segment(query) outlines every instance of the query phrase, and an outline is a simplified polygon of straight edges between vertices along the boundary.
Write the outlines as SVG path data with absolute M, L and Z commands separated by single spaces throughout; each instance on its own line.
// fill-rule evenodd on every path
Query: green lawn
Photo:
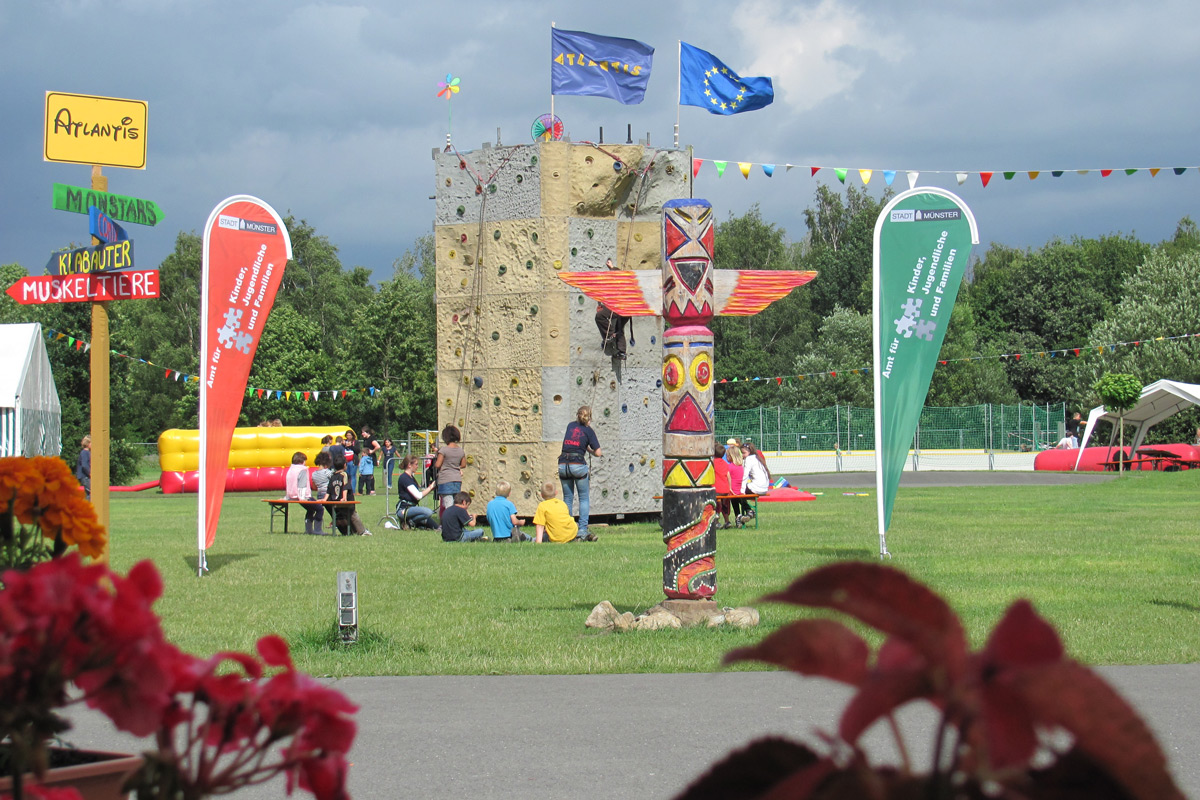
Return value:
M 660 600 L 662 540 L 655 524 L 599 528 L 597 544 L 545 545 L 444 544 L 435 533 L 384 531 L 375 523 L 385 510 L 384 496 L 361 498 L 372 537 L 317 537 L 269 532 L 265 495 L 227 494 L 208 576 L 196 578 L 196 496 L 117 492 L 112 497 L 112 564 L 122 571 L 144 557 L 155 560 L 167 585 L 158 607 L 171 640 L 194 653 L 251 648 L 259 635 L 275 631 L 290 640 L 300 668 L 319 675 L 498 674 L 677 672 L 713 670 L 726 650 L 747 644 L 797 615 L 798 609 L 754 602 L 814 566 L 843 559 L 877 560 L 874 488 L 871 497 L 846 497 L 833 488 L 813 502 L 761 505 L 761 528 L 719 533 L 718 600 L 725 606 L 756 604 L 764 622 L 758 630 L 695 630 L 598 634 L 582 626 L 587 613 L 601 599 L 637 613 Z M 977 645 L 1012 600 L 1025 595 L 1058 627 L 1072 655 L 1090 664 L 1186 663 L 1200 660 L 1200 503 L 1200 472 L 1135 475 L 1102 484 L 1071 486 L 901 489 L 888 538 L 893 564 L 929 584 L 956 607 Z M 358 571 L 362 641 L 349 649 L 328 642 L 335 615 L 335 581 L 338 570 Z

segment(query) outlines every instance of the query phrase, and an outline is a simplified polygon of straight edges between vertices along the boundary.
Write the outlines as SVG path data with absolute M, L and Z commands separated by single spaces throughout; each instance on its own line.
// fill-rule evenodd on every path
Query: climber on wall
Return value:
M 606 355 L 622 360 L 626 359 L 627 352 L 625 325 L 631 321 L 630 317 L 620 315 L 609 308 L 602 302 L 598 302 L 595 317 L 596 324 L 602 338 L 602 347 Z M 606 261 L 606 269 L 613 270 L 617 269 L 611 258 Z

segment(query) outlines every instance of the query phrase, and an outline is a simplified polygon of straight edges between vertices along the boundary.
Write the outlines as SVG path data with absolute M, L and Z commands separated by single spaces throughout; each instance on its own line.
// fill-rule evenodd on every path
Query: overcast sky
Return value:
M 1153 242 L 1170 236 L 1181 216 L 1200 218 L 1200 115 L 1194 94 L 1200 73 L 1200 4 L 1179 0 L 1148 3 L 1086 2 L 921 3 L 758 0 L 727 2 L 593 4 L 529 1 L 307 3 L 296 0 L 0 0 L 0 144 L 0 263 L 17 262 L 38 275 L 52 250 L 87 240 L 86 218 L 50 209 L 53 182 L 88 186 L 89 168 L 42 161 L 43 117 L 46 90 L 145 100 L 149 105 L 147 169 L 105 168 L 112 192 L 156 201 L 166 220 L 154 229 L 129 224 L 139 267 L 156 266 L 171 250 L 178 230 L 200 231 L 213 207 L 228 195 L 247 193 L 306 220 L 338 246 L 345 266 L 364 265 L 386 280 L 393 261 L 433 225 L 433 150 L 445 144 L 448 104 L 435 93 L 448 71 L 462 80 L 452 105 L 454 145 L 464 151 L 501 137 L 504 144 L 528 143 L 532 121 L 549 110 L 549 25 L 641 40 L 657 49 L 648 91 L 638 107 L 593 97 L 556 97 L 555 108 L 573 140 L 624 140 L 626 125 L 656 145 L 669 145 L 676 116 L 677 40 L 709 50 L 742 75 L 773 77 L 776 101 L 765 109 L 723 118 L 689 106 L 681 112 L 681 142 L 700 158 L 757 162 L 747 181 L 732 162 L 723 179 L 705 162 L 694 193 L 713 202 L 721 220 L 759 203 L 764 217 L 801 239 L 804 213 L 819 181 L 837 183 L 832 168 L 849 168 L 847 182 L 862 187 L 857 169 L 876 169 L 868 190 L 877 195 L 883 189 L 883 171 L 921 171 L 920 182 L 956 191 L 976 213 L 982 241 L 1034 248 L 1052 239 L 1122 232 Z M 997 171 L 987 189 L 974 173 L 959 187 L 954 172 Z M 760 163 L 779 164 L 773 179 L 763 175 Z M 808 165 L 828 168 L 811 177 Z M 1005 182 L 1005 169 L 1022 173 Z

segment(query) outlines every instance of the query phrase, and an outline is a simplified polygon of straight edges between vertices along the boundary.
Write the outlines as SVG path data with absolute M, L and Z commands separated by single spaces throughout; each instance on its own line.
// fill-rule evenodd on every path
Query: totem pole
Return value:
M 680 199 L 663 203 L 663 258 L 660 276 L 652 272 L 559 272 L 559 278 L 624 316 L 662 315 L 668 327 L 663 333 L 663 496 L 662 529 L 667 551 L 663 561 L 663 592 L 672 599 L 709 599 L 716 593 L 716 502 L 714 479 L 713 333 L 707 326 L 714 315 L 751 315 L 816 277 L 816 272 L 713 270 L 714 215 L 711 204 L 701 199 Z

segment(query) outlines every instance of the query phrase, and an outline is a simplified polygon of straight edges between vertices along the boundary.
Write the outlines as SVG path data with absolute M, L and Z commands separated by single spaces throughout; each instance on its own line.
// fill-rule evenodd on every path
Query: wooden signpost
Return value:
M 51 92 L 47 92 L 44 122 L 44 159 L 50 161 L 92 165 L 90 189 L 54 184 L 54 209 L 89 215 L 93 246 L 53 255 L 46 269 L 57 274 L 24 278 L 7 291 L 20 303 L 92 302 L 92 323 L 90 357 L 91 499 L 101 525 L 109 529 L 110 451 L 110 346 L 107 301 L 115 299 L 139 299 L 159 296 L 156 272 L 151 279 L 144 271 L 133 271 L 133 243 L 112 220 L 155 225 L 163 216 L 152 202 L 107 193 L 108 181 L 101 171 L 103 165 L 136 169 L 145 169 L 148 108 L 144 101 Z M 108 547 L 97 560 L 108 563 Z

